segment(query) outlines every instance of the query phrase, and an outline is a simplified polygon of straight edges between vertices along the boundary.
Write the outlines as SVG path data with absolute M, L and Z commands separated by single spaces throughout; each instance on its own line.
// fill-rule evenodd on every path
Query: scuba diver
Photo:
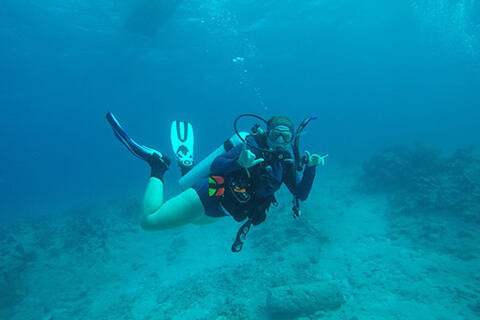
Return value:
M 231 216 L 238 222 L 244 222 L 238 231 L 232 247 L 232 252 L 239 252 L 242 248 L 244 240 L 252 225 L 256 226 L 265 221 L 267 212 L 272 204 L 277 205 L 274 194 L 284 182 L 294 197 L 293 213 L 295 218 L 301 215 L 299 204 L 301 200 L 306 200 L 312 187 L 315 175 L 316 165 L 325 165 L 325 160 L 328 155 L 322 156 L 305 151 L 305 155 L 301 156 L 299 150 L 300 135 L 309 122 L 317 117 L 306 118 L 296 129 L 292 121 L 284 116 L 273 116 L 268 121 L 254 114 L 243 114 L 236 118 L 234 124 L 235 134 L 223 144 L 198 164 L 194 165 L 193 152 L 193 129 L 190 123 L 182 121 L 173 121 L 171 128 L 172 146 L 183 175 L 179 182 L 184 191 L 175 197 L 165 202 L 163 196 L 164 181 L 163 177 L 171 162 L 167 156 L 158 151 L 137 143 L 128 136 L 112 113 L 107 113 L 106 117 L 112 128 L 116 137 L 135 155 L 149 164 L 151 171 L 149 180 L 144 195 L 140 217 L 140 224 L 146 230 L 163 230 L 183 226 L 191 223 L 199 225 L 211 223 L 222 217 Z M 253 117 L 265 123 L 266 131 L 257 123 L 250 133 L 238 131 L 237 123 L 243 117 Z

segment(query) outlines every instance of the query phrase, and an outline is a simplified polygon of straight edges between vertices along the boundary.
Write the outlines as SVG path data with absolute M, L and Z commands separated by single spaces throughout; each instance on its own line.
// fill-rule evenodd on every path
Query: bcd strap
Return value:
M 252 224 L 251 220 L 249 218 L 246 223 L 241 226 L 237 233 L 236 238 L 232 246 L 231 251 L 234 252 L 238 252 L 242 251 L 243 243 L 249 231 Z

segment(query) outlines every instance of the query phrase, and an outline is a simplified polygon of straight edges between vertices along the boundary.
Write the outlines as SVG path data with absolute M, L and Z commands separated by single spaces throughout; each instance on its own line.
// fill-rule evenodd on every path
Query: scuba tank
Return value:
M 220 146 L 211 153 L 199 163 L 195 165 L 195 167 L 187 173 L 181 178 L 180 177 L 179 183 L 182 189 L 185 190 L 190 187 L 198 181 L 209 176 L 211 166 L 214 160 L 219 156 L 224 153 L 229 151 L 236 146 L 242 143 L 242 139 L 244 139 L 250 134 L 246 132 L 240 132 L 228 139 Z

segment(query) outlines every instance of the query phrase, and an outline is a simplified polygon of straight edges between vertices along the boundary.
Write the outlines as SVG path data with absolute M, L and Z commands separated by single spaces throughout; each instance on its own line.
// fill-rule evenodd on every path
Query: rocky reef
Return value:
M 445 213 L 472 218 L 476 223 L 480 223 L 480 160 L 476 157 L 474 147 L 459 149 L 448 155 L 444 154 L 439 150 L 422 145 L 402 145 L 390 147 L 373 155 L 363 166 L 363 171 L 360 182 L 363 190 L 369 193 L 382 193 L 390 197 L 392 205 L 400 212 L 412 214 L 417 212 L 428 213 Z
M 339 309 L 345 301 L 339 288 L 334 283 L 318 282 L 305 285 L 291 285 L 272 288 L 268 291 L 267 302 L 267 307 L 272 319 L 294 319 L 302 316 L 306 317 L 318 313 L 318 317 L 327 311 Z
M 33 251 L 26 249 L 21 241 L 14 237 L 15 229 L 8 229 L 3 226 L 0 230 L 0 252 L 2 256 L 0 263 L 0 318 L 5 319 L 11 317 L 13 311 L 10 306 L 18 304 L 28 293 L 29 291 L 26 281 L 26 276 L 31 268 L 32 264 L 36 261 L 37 257 Z

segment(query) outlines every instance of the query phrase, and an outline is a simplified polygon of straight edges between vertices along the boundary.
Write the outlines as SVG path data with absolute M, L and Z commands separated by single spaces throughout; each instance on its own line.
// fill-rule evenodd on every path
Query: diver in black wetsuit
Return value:
M 299 215 L 298 200 L 306 200 L 313 184 L 316 165 L 324 165 L 326 156 L 306 153 L 304 159 L 299 159 L 297 142 L 300 132 L 313 117 L 303 122 L 296 131 L 291 120 L 283 116 L 272 117 L 267 123 L 267 131 L 257 130 L 236 145 L 224 145 L 227 151 L 216 157 L 210 165 L 208 177 L 200 179 L 182 193 L 164 203 L 163 198 L 163 174 L 169 168 L 170 160 L 159 152 L 136 143 L 125 133 L 112 114 L 108 113 L 107 118 L 120 141 L 135 155 L 145 160 L 151 166 L 151 176 L 145 192 L 140 222 L 145 230 L 162 230 L 185 225 L 190 223 L 203 224 L 213 222 L 220 217 L 231 216 L 237 221 L 246 221 L 239 230 L 232 251 L 240 251 L 243 239 L 252 225 L 258 225 L 264 221 L 270 205 L 275 202 L 274 194 L 284 182 L 297 201 L 294 207 L 295 215 Z M 300 168 L 304 173 L 299 182 L 296 175 Z

